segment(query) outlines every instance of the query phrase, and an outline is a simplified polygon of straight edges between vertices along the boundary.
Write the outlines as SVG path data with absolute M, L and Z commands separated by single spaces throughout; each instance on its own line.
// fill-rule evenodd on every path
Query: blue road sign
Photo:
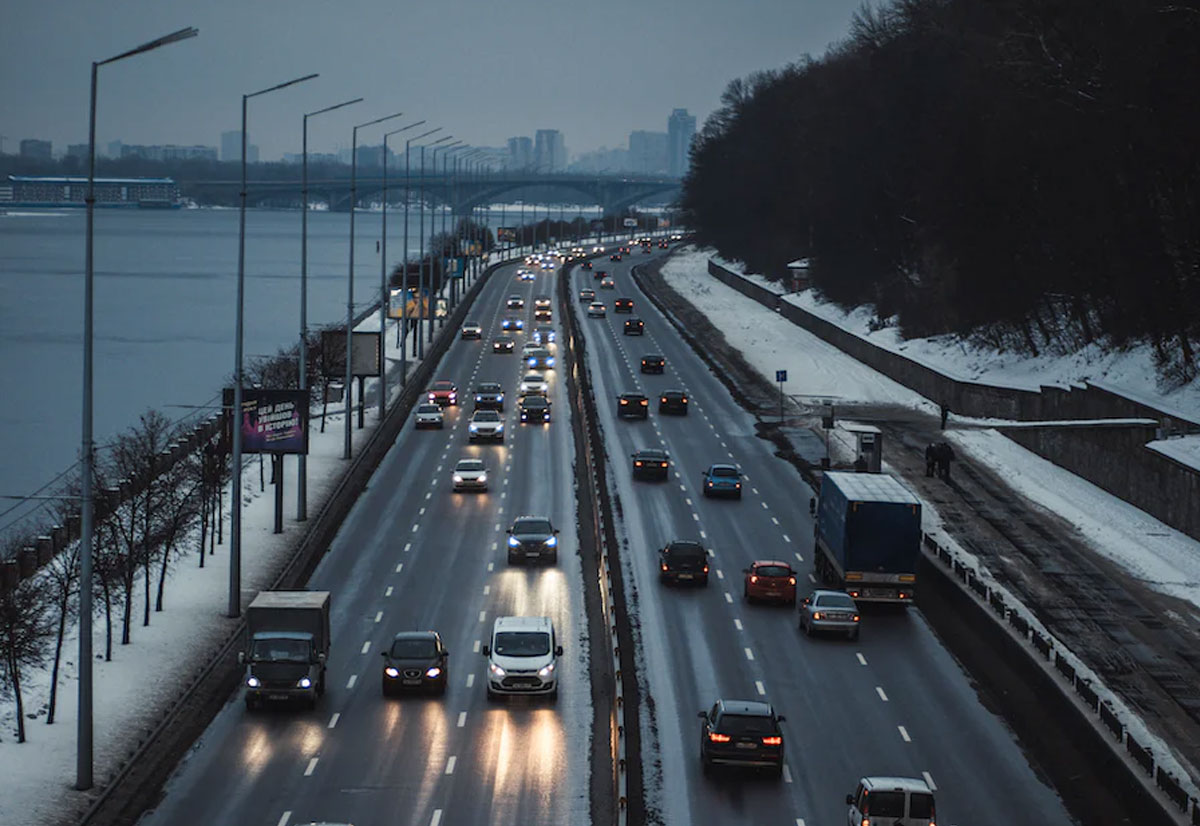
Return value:
M 776 370 L 776 382 L 783 383 L 787 381 L 787 370 Z

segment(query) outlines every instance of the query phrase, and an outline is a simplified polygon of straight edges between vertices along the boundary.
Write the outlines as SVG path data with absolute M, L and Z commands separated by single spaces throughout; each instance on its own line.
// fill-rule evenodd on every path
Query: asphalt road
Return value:
M 483 341 L 454 341 L 437 374 L 456 382 L 464 398 L 477 382 L 496 380 L 507 389 L 505 445 L 467 445 L 468 403 L 447 409 L 446 429 L 417 431 L 407 424 L 310 581 L 309 588 L 332 591 L 332 638 L 327 693 L 314 712 L 300 709 L 247 712 L 238 691 L 174 773 L 158 806 L 141 819 L 146 826 L 188 823 L 285 825 L 318 820 L 371 824 L 580 824 L 589 822 L 589 742 L 592 717 L 588 680 L 586 627 L 575 521 L 573 459 L 564 379 L 549 379 L 556 422 L 522 427 L 516 418 L 516 388 L 522 371 L 518 350 L 529 334 L 516 334 L 518 354 L 493 355 L 490 344 L 505 314 L 532 320 L 532 296 L 553 291 L 552 271 L 539 272 L 536 283 L 517 282 L 511 265 L 495 273 L 478 297 L 474 316 L 484 327 Z M 485 660 L 478 652 L 496 616 L 550 616 L 566 652 L 559 665 L 560 691 L 556 702 L 523 698 L 497 703 L 485 699 Z M 381 653 L 396 631 L 418 629 L 439 630 L 448 649 L 450 684 L 444 697 L 384 698 L 381 693 Z M 508 567 L 504 531 L 519 514 L 547 515 L 562 529 L 557 567 Z M 465 456 L 483 457 L 492 480 L 488 493 L 452 493 L 453 464 Z M 503 300 L 513 292 L 527 299 L 524 312 L 505 312 Z
M 938 823 L 1007 826 L 1016 823 L 1063 824 L 1072 822 L 1056 793 L 1041 780 L 1002 721 L 983 707 L 969 679 L 936 638 L 918 611 L 866 613 L 860 641 L 807 638 L 797 630 L 795 609 L 745 604 L 742 571 L 754 559 L 782 559 L 799 568 L 803 586 L 812 570 L 812 522 L 808 515 L 809 492 L 790 465 L 774 457 L 772 445 L 756 437 L 752 420 L 633 283 L 630 267 L 651 257 L 637 251 L 619 263 L 600 258 L 594 266 L 615 276 L 616 290 L 600 290 L 593 271 L 572 271 L 572 291 L 591 286 L 610 308 L 607 319 L 579 319 L 588 341 L 589 364 L 620 510 L 618 530 L 623 536 L 622 558 L 642 649 L 642 674 L 650 734 L 645 744 L 649 807 L 667 824 L 845 824 L 845 797 L 862 775 L 892 774 L 925 777 L 937 787 Z M 699 761 L 699 712 L 719 698 L 766 700 L 785 716 L 787 763 L 783 781 L 733 771 L 704 778 Z M 659 585 L 656 550 L 672 538 L 699 539 L 713 552 L 708 588 Z M 739 464 L 748 478 L 743 500 L 704 500 L 699 483 L 706 465 L 727 460 Z M 632 481 L 629 454 L 646 446 L 665 447 L 672 459 L 672 477 L 666 482 Z M 616 419 L 616 395 L 638 389 L 652 398 L 648 421 Z M 656 393 L 671 386 L 688 391 L 689 416 L 657 415 Z M 634 315 L 646 321 L 645 337 L 623 336 L 624 314 L 613 315 L 611 302 L 620 295 L 635 299 Z M 665 375 L 640 375 L 640 356 L 653 351 L 666 355 Z

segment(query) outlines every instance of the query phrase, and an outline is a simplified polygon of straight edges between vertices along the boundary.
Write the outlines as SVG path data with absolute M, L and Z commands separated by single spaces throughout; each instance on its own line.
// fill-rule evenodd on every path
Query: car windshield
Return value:
M 523 657 L 544 656 L 550 652 L 550 635 L 544 632 L 500 632 L 495 635 L 493 649 L 495 654 L 510 657 Z
M 523 407 L 527 408 L 543 408 L 548 406 L 548 402 L 544 397 L 538 396 L 527 396 L 523 402 Z
M 501 386 L 497 383 L 483 383 L 478 386 L 477 392 L 484 393 L 495 393 L 501 391 Z
M 437 655 L 436 643 L 430 638 L 405 638 L 393 640 L 390 652 L 390 657 L 398 659 L 411 658 L 431 658 Z
M 844 594 L 827 594 L 820 595 L 814 600 L 814 604 L 828 608 L 838 608 L 853 609 L 856 607 L 851 597 Z
M 456 466 L 456 471 L 481 471 L 485 469 L 485 466 L 482 460 L 472 459 L 466 459 L 458 462 Z
M 520 519 L 515 522 L 513 528 L 513 534 L 547 534 L 552 533 L 551 523 L 545 519 L 540 519 L 533 518 L 529 519 Z
M 450 381 L 439 381 L 434 383 L 433 388 L 435 390 L 452 390 L 454 385 Z
M 784 577 L 792 575 L 791 569 L 785 566 L 775 565 L 761 565 L 756 568 L 755 572 L 758 576 L 769 577 Z
M 429 405 L 427 404 L 418 406 L 418 413 L 429 414 L 436 414 L 441 415 L 441 408 L 436 405 Z
M 736 468 L 725 466 L 714 466 L 711 470 L 711 474 L 715 477 L 728 477 L 735 478 L 740 474 Z
M 660 461 L 666 461 L 667 457 L 666 454 L 660 451 L 652 450 L 646 450 L 638 453 L 636 458 L 643 460 Z
M 251 651 L 251 659 L 258 661 L 307 663 L 310 659 L 311 642 L 307 640 L 300 639 L 272 638 L 274 639 L 257 639 L 253 641 Z
M 475 328 L 480 326 L 477 321 L 466 321 L 464 326 L 468 328 Z
M 768 735 L 776 733 L 776 728 L 773 721 L 770 717 L 755 715 L 725 714 L 720 717 L 719 729 L 724 733 L 739 735 Z
M 879 791 L 868 794 L 866 803 L 867 805 L 865 813 L 873 817 L 892 817 L 899 818 L 905 816 L 905 793 L 897 791 Z
M 485 410 L 483 411 L 477 411 L 473 417 L 473 421 L 480 422 L 493 422 L 501 420 L 499 414 L 493 410 Z
M 543 380 L 543 376 L 539 374 L 533 373 L 529 373 L 524 378 L 525 383 L 541 383 Z

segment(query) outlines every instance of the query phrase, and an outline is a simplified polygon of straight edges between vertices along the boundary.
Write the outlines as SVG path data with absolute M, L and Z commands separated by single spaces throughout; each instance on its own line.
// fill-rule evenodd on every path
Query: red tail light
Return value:
M 715 732 L 709 732 L 708 737 L 711 742 L 723 743 L 730 742 L 731 738 L 729 735 L 722 734 Z
M 646 406 L 648 405 L 648 400 L 644 399 L 642 400 L 641 401 L 641 405 Z
M 666 468 L 668 467 L 668 463 L 666 462 L 662 462 L 661 465 L 662 468 Z
M 782 736 L 768 736 L 762 738 L 763 745 L 775 746 L 782 745 Z
M 707 574 L 709 571 L 709 567 L 708 565 L 704 565 L 702 571 L 703 573 Z
M 635 461 L 635 466 L 637 467 L 641 467 L 643 463 L 639 460 L 640 461 Z
M 661 566 L 661 570 L 665 572 L 668 570 L 668 566 L 666 563 L 662 563 Z
M 758 579 L 758 575 L 753 575 L 750 577 L 750 581 L 752 584 L 757 583 Z
M 790 576 L 788 582 L 789 580 L 789 585 L 793 585 L 792 586 L 796 585 L 796 577 L 794 576 Z

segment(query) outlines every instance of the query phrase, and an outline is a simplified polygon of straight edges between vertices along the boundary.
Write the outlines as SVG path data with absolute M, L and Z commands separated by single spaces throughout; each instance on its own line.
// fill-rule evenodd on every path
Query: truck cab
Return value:
M 239 654 L 239 662 L 244 665 L 245 702 L 249 710 L 266 703 L 300 701 L 312 709 L 324 691 L 326 664 L 329 647 L 329 592 L 285 591 L 259 593 L 248 608 L 245 648 Z

